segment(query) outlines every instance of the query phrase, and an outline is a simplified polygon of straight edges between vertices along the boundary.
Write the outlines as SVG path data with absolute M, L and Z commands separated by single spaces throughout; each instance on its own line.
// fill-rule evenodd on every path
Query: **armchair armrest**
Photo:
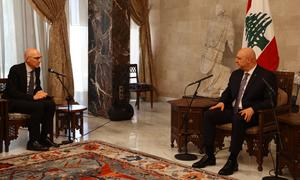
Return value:
M 7 99 L 1 98 L 0 99 L 1 104 L 3 102 L 7 102 Z
M 0 99 L 0 116 L 2 117 L 6 115 L 7 117 L 8 111 L 8 100 L 4 99 Z
M 263 110 L 259 110 L 258 113 L 258 124 L 259 132 L 262 133 L 267 132 L 274 131 L 276 127 L 275 125 L 275 121 L 273 113 L 273 110 L 271 109 L 265 109 Z
M 8 101 L 5 99 L 0 99 L 0 142 L 1 144 L 0 149 L 1 147 L 0 152 L 2 152 L 2 146 L 4 134 L 4 128 L 6 119 L 7 121 L 8 115 Z
M 275 118 L 273 112 L 274 111 L 270 108 L 268 109 L 259 110 L 257 111 L 259 118 L 258 116 L 259 120 L 258 125 L 261 132 L 266 132 L 275 131 L 276 129 Z M 275 110 L 276 116 L 279 115 L 284 114 L 290 112 L 290 106 L 288 103 L 287 105 L 283 105 L 275 107 Z

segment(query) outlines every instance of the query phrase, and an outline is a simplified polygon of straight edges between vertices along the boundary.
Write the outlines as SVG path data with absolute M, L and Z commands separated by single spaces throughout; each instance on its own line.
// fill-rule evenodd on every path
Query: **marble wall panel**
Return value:
M 128 0 L 88 0 L 89 34 L 89 51 L 88 66 L 89 70 L 88 95 L 88 105 L 89 111 L 93 114 L 108 117 L 107 112 L 109 110 L 113 103 L 117 103 L 120 101 L 128 101 L 128 89 L 126 85 L 128 84 L 128 76 L 126 77 L 128 73 L 126 66 L 129 62 L 129 29 Z M 120 100 L 120 91 L 119 93 L 120 86 L 124 86 L 125 88 L 122 92 L 122 97 Z

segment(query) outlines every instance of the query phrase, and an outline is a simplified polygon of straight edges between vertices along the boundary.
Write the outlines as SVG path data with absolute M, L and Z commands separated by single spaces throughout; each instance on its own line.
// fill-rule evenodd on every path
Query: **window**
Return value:
M 23 54 L 25 49 L 31 47 L 35 47 L 40 50 L 42 54 L 46 54 L 42 51 L 48 48 L 45 40 L 47 35 L 44 31 L 45 31 L 45 24 L 37 15 L 32 8 L 28 1 L 20 0 L 1 0 L 0 3 L 0 68 L 0 73 L 1 77 L 7 77 L 10 67 L 15 64 L 19 63 L 24 62 Z M 47 59 L 44 55 L 42 66 L 42 70 L 47 63 Z
M 1 44 L 1 57 L 0 55 L 1 61 L 0 59 L 1 65 L 1 77 L 7 77 L 8 73 L 9 70 L 11 66 L 17 63 L 17 59 L 18 59 L 17 55 L 16 42 L 15 23 L 14 8 L 14 2 L 16 1 L 7 0 L 3 0 L 0 2 L 1 4 Z
M 70 40 L 69 38 L 70 44 L 70 49 L 72 64 L 74 83 L 74 99 L 80 103 L 80 104 L 87 105 L 88 78 L 88 0 L 69 0 L 69 26 Z
M 131 18 L 130 25 L 130 63 L 133 64 L 139 64 L 140 47 L 139 46 L 139 27 Z

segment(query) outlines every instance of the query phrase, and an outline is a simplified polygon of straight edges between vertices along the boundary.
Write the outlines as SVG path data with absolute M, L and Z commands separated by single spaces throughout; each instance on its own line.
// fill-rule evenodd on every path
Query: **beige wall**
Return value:
M 150 17 L 150 23 L 153 42 L 153 49 L 154 61 L 158 85 L 157 89 L 159 93 L 160 97 L 181 97 L 184 91 L 185 85 L 204 76 L 200 71 L 200 66 L 199 61 L 203 51 L 207 28 L 210 19 L 215 16 L 215 8 L 217 3 L 221 3 L 224 7 L 228 16 L 232 19 L 235 31 L 235 36 L 234 53 L 230 52 L 228 46 L 225 51 L 224 56 L 224 63 L 230 67 L 235 68 L 234 62 L 234 58 L 237 51 L 241 46 L 244 20 L 246 5 L 247 0 L 150 0 L 150 6 L 151 10 Z M 300 71 L 300 12 L 299 10 L 300 0 L 269 0 L 271 11 L 273 18 L 275 34 L 278 44 L 280 60 L 279 70 Z

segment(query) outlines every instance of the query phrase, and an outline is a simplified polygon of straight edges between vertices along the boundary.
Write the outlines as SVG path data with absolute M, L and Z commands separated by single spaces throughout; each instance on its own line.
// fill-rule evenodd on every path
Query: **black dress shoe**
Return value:
M 50 140 L 51 139 L 47 137 L 47 138 L 40 141 L 40 144 L 44 145 L 42 146 L 51 147 L 57 147 L 55 148 L 59 147 L 59 144 L 55 143 L 54 142 Z
M 238 171 L 238 165 L 237 161 L 236 161 L 229 159 L 228 160 L 224 166 L 218 173 L 220 175 L 231 175 L 236 171 Z
M 197 168 L 203 168 L 210 165 L 216 165 L 216 160 L 214 156 L 210 157 L 207 155 L 205 155 L 201 158 L 202 159 L 192 165 L 192 167 Z
M 38 151 L 48 151 L 49 149 L 49 148 L 42 145 L 37 141 L 29 141 L 27 144 L 27 150 Z

